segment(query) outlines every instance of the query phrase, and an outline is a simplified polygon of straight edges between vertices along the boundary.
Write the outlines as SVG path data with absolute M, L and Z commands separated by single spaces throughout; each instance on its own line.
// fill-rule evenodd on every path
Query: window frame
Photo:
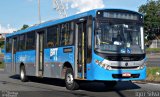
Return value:
M 59 36 L 60 42 L 59 43 L 60 43 L 60 46 L 71 46 L 74 45 L 75 43 L 74 43 L 74 39 L 75 39 L 75 33 L 76 31 L 75 31 L 75 22 L 74 21 L 69 21 L 62 24 L 60 24 L 60 36 Z M 61 41 L 62 42 L 62 34 L 66 34 L 67 33 L 68 34 L 69 33 L 69 38 L 72 32 L 72 43 L 71 44 L 64 44 L 64 45 L 62 45 Z M 62 25 L 68 25 L 69 24 L 69 30 L 68 30 L 68 27 L 66 27 L 67 29 L 64 29 L 65 32 L 62 32 Z M 70 40 L 69 41 L 70 42 Z M 70 39 L 70 38 L 69 39 Z
M 59 47 L 59 43 L 60 44 L 59 41 L 60 42 L 59 39 L 59 30 L 60 30 L 59 25 L 54 25 L 52 26 L 51 26 L 47 28 L 46 39 L 46 48 L 50 48 Z M 55 33 L 52 32 L 55 31 L 55 27 L 56 29 L 56 33 L 57 35 L 58 33 L 58 37 L 56 37 L 58 40 L 55 42 L 58 42 L 58 44 L 56 46 L 54 45 L 50 47 L 48 45 L 48 38 L 49 30 L 53 30 L 54 31 L 50 32 L 51 33 L 54 35 L 55 35 Z M 54 37 L 53 35 L 52 37 Z M 53 40 L 52 39 L 52 41 L 53 41 Z
M 25 43 L 26 45 L 25 49 L 26 48 L 25 50 L 36 50 L 36 34 L 35 31 L 30 31 L 32 32 L 27 32 L 26 35 L 25 41 L 26 40 L 25 42 L 27 43 Z M 34 44 L 31 45 L 35 45 L 35 47 L 34 48 L 29 47 L 31 46 L 30 44 L 28 49 L 27 47 L 28 45 L 28 35 L 30 34 L 34 34 L 34 37 L 31 38 L 34 40 Z M 33 43 L 33 42 L 32 41 L 32 43 Z
M 46 40 L 46 44 L 45 48 L 53 48 L 58 47 L 71 46 L 75 45 L 75 40 L 74 42 L 75 36 L 75 31 L 76 33 L 75 28 L 76 20 L 71 20 L 73 21 L 69 21 L 62 23 L 61 23 L 47 27 Z M 72 44 L 68 45 L 61 45 L 61 25 L 66 24 L 66 23 L 70 23 L 71 27 L 70 25 L 70 30 L 68 31 L 72 31 L 72 34 L 73 34 L 72 37 L 73 37 L 72 40 Z M 53 27 L 56 27 L 58 31 L 57 30 L 58 36 L 58 45 L 57 46 L 49 47 L 47 46 L 48 40 L 48 29 Z M 72 27 L 72 30 L 71 29 Z
M 12 51 L 12 37 L 7 37 L 6 40 L 6 53 L 11 53 Z M 7 42 L 7 40 L 8 40 L 8 41 Z M 10 44 L 10 42 L 11 42 L 11 43 Z
M 18 35 L 18 51 L 25 51 L 26 49 L 26 33 Z M 20 40 L 21 42 L 20 37 L 22 36 L 24 35 L 24 40 L 23 38 L 24 43 L 23 41 L 24 45 L 24 49 L 21 49 L 20 44 L 21 46 L 21 44 Z

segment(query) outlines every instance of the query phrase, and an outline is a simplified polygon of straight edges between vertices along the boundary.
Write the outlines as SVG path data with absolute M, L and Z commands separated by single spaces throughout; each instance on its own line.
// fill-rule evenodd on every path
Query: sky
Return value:
M 30 26 L 39 23 L 38 14 L 38 0 L 0 0 L 0 33 L 11 32 L 19 29 L 25 24 L 29 25 Z M 66 11 L 67 11 L 68 16 L 73 15 L 77 13 L 83 12 L 89 10 L 99 8 L 115 8 L 126 9 L 136 11 L 138 11 L 139 6 L 146 3 L 148 1 L 146 0 L 62 0 L 67 9 Z M 53 0 L 40 0 L 41 8 L 41 19 L 42 21 L 46 21 L 59 18 L 60 17 L 56 11 L 55 10 L 55 5 L 53 4 Z

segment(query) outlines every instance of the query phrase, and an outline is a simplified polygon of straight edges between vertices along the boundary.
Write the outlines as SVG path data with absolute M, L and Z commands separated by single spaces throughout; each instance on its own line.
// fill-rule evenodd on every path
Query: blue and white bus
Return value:
M 118 9 L 97 9 L 71 16 L 61 19 L 47 22 L 27 28 L 27 29 L 15 32 L 6 36 L 5 68 L 9 72 L 13 74 L 19 74 L 22 81 L 27 81 L 29 76 L 56 78 L 65 79 L 66 88 L 70 90 L 78 89 L 79 85 L 79 80 L 96 81 L 101 81 L 107 86 L 115 86 L 117 81 L 144 80 L 146 77 L 146 64 L 145 66 L 146 56 L 144 46 L 143 16 L 140 13 L 128 10 Z

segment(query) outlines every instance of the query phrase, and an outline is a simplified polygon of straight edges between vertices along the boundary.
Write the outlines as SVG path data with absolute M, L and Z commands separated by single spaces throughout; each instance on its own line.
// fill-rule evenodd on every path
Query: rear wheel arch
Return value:
M 64 79 L 65 77 L 65 75 L 67 68 L 71 68 L 73 70 L 72 66 L 70 62 L 65 62 L 62 67 L 61 71 L 62 71 L 61 77 Z
M 64 63 L 62 68 L 67 67 L 67 68 L 71 68 L 73 70 L 72 66 L 70 62 L 66 62 Z
M 21 70 L 22 66 L 26 67 L 25 66 L 23 62 L 21 62 L 19 67 Z

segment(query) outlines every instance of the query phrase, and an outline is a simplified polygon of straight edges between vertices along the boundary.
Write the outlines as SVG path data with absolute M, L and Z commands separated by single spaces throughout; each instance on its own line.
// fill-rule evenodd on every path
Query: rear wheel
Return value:
M 117 81 L 105 81 L 104 83 L 106 87 L 107 88 L 111 89 L 115 87 L 117 83 Z
M 26 75 L 25 67 L 23 66 L 21 66 L 20 71 L 20 78 L 22 82 L 24 82 L 28 81 L 28 77 Z
M 69 90 L 75 90 L 79 88 L 79 84 L 74 80 L 73 70 L 71 68 L 67 68 L 65 75 L 65 80 L 66 88 Z

